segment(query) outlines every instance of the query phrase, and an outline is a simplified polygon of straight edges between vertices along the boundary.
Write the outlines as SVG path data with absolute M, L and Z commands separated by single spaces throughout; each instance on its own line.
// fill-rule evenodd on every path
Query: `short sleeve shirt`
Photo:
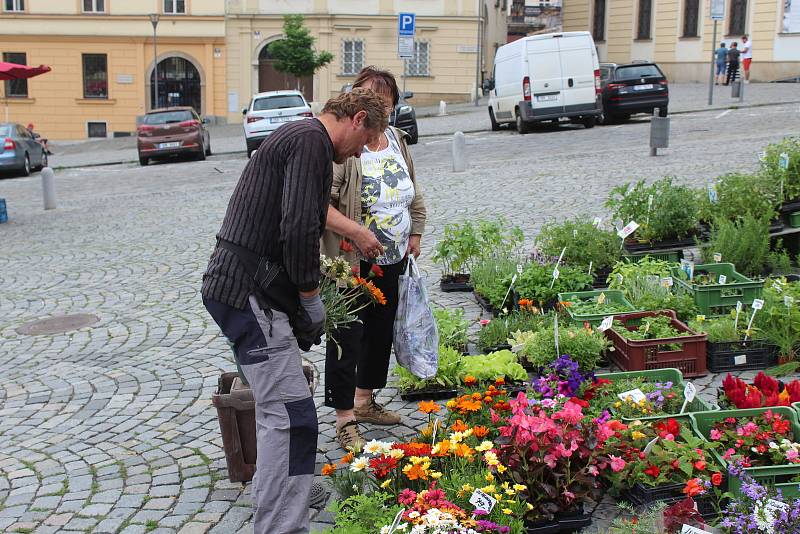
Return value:
M 752 44 L 749 40 L 748 42 L 743 44 L 741 48 L 741 54 L 743 59 L 751 59 L 752 57 Z

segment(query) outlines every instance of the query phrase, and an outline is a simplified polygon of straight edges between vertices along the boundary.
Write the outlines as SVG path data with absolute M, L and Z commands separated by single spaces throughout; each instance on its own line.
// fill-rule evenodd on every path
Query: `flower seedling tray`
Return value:
M 476 301 L 483 310 L 489 313 L 494 313 L 494 308 L 491 304 L 488 298 L 485 297 L 476 291 L 473 290 L 473 294 Z
M 695 413 L 690 415 L 691 424 L 696 435 L 710 442 L 709 434 L 714 424 L 729 417 L 740 418 L 760 415 L 769 410 L 780 414 L 790 421 L 793 435 L 795 440 L 800 439 L 800 427 L 795 410 L 789 407 L 779 406 L 748 409 L 737 409 Z M 744 471 L 760 484 L 773 486 L 781 490 L 783 496 L 790 498 L 800 498 L 800 483 L 789 481 L 800 473 L 800 464 L 788 465 L 783 465 L 745 468 Z M 729 491 L 736 497 L 742 497 L 741 482 L 737 477 L 730 476 L 728 480 Z M 729 463 L 723 459 L 719 451 L 713 449 L 712 454 L 721 465 L 727 467 Z
M 729 342 L 708 342 L 707 364 L 710 371 L 716 373 L 735 371 L 754 370 L 766 369 L 777 364 L 777 347 L 763 340 L 738 340 Z
M 470 283 L 470 275 L 466 274 L 456 273 L 458 274 L 443 275 L 440 281 L 440 289 L 444 292 L 469 292 L 473 291 L 473 287 Z
M 726 275 L 728 284 L 720 284 L 700 285 L 681 279 L 682 272 L 679 267 L 672 267 L 671 271 L 674 282 L 673 289 L 676 293 L 686 293 L 692 296 L 701 314 L 709 315 L 724 314 L 739 301 L 747 305 L 751 305 L 753 301 L 761 296 L 764 280 L 752 280 L 735 271 L 734 265 L 730 263 L 695 264 L 694 271 L 697 275 L 701 271 L 717 275 Z
M 558 521 L 549 521 L 543 520 L 541 521 L 533 521 L 535 522 L 527 521 L 525 523 L 525 527 L 527 534 L 555 534 L 560 532 Z
M 624 242 L 624 248 L 626 252 L 649 252 L 653 251 L 657 252 L 665 250 L 680 248 L 680 249 L 695 246 L 695 240 L 693 236 L 680 239 L 676 238 L 671 240 L 667 240 L 658 242 L 641 242 L 631 238 L 626 238 Z
M 664 368 L 651 370 L 613 373 L 597 374 L 595 378 L 603 378 L 613 382 L 621 380 L 640 378 L 644 378 L 648 382 L 656 383 L 671 382 L 682 389 L 685 385 L 681 371 L 674 368 Z M 716 410 L 721 408 L 700 398 L 698 394 L 695 397 L 687 406 L 686 411 L 682 414 L 663 414 L 639 417 L 622 417 L 622 421 L 653 421 L 662 419 L 673 418 L 679 420 L 688 419 L 688 413 Z M 614 411 L 613 406 L 610 410 L 613 415 Z
M 658 502 L 663 502 L 668 506 L 680 501 L 687 497 L 682 491 L 686 485 L 681 483 L 669 484 L 664 484 L 653 487 L 649 487 L 637 482 L 634 486 L 630 488 L 623 493 L 623 498 L 630 501 L 634 506 L 641 507 L 649 507 Z M 704 519 L 709 519 L 717 515 L 717 510 L 714 504 L 712 495 L 702 495 L 693 498 L 697 506 L 698 511 Z
M 459 389 L 454 387 L 432 387 L 418 390 L 402 390 L 400 395 L 402 400 L 409 401 L 434 400 L 440 400 L 454 398 L 459 394 Z
M 640 322 L 642 318 L 663 315 L 669 316 L 672 327 L 681 332 L 687 332 L 691 335 L 680 337 L 646 340 L 629 340 L 610 328 L 604 332 L 614 345 L 614 350 L 609 353 L 610 359 L 624 371 L 638 371 L 668 368 L 678 368 L 685 377 L 698 377 L 707 375 L 706 357 L 707 334 L 697 334 L 676 318 L 675 311 L 663 310 L 653 312 L 638 312 L 616 315 L 614 321 L 622 323 L 628 330 L 633 330 Z M 669 346 L 676 344 L 681 346 L 676 350 Z
M 648 256 L 654 259 L 665 261 L 672 263 L 677 263 L 683 258 L 683 254 L 681 250 L 675 251 L 664 251 L 660 252 L 656 251 L 636 252 L 628 252 L 623 254 L 623 258 L 627 261 L 636 263 Z
M 571 307 L 564 306 L 573 324 L 580 326 L 587 322 L 593 326 L 598 326 L 606 316 L 636 311 L 634 307 L 624 296 L 623 292 L 619 290 L 596 290 L 592 291 L 558 293 L 559 302 L 587 300 L 597 301 L 597 298 L 604 293 L 607 302 L 611 302 L 619 304 L 627 308 L 624 312 L 592 314 L 580 314 L 574 313 Z

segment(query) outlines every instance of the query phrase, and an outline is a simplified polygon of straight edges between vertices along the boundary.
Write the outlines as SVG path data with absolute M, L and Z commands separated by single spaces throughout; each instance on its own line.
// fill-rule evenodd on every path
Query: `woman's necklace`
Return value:
M 383 150 L 388 147 L 388 139 L 385 134 L 386 133 L 382 133 L 380 139 L 379 137 L 378 143 L 376 149 L 371 146 L 367 145 L 367 148 L 372 152 L 377 152 Z M 386 141 L 386 146 L 383 146 L 384 142 L 385 139 Z

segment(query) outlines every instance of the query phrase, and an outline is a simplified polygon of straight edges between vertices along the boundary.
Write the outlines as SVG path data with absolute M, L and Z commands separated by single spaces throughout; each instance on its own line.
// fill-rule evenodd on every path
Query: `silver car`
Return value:
M 243 122 L 248 158 L 256 150 L 267 136 L 284 123 L 313 117 L 311 109 L 300 91 L 288 90 L 259 93 L 253 96 L 249 106 L 243 110 Z
M 0 153 L 0 171 L 12 171 L 19 172 L 24 176 L 29 176 L 32 169 L 40 170 L 48 164 L 47 155 L 43 147 L 28 129 L 20 124 L 12 123 L 0 123 L 0 142 L 2 146 Z

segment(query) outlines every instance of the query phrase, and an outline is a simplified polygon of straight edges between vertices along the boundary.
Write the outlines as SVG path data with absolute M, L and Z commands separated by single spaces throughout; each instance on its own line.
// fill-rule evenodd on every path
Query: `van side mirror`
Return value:
M 403 98 L 405 99 L 409 99 L 413 97 L 414 95 L 415 94 L 411 91 L 405 91 L 403 94 Z
M 491 78 L 490 80 L 489 78 L 488 89 L 490 91 L 495 89 L 495 82 L 493 78 Z

